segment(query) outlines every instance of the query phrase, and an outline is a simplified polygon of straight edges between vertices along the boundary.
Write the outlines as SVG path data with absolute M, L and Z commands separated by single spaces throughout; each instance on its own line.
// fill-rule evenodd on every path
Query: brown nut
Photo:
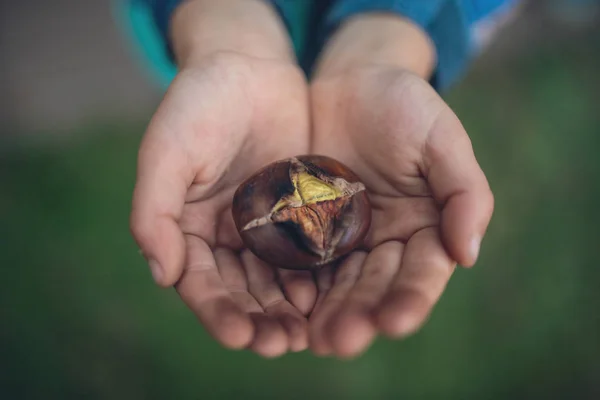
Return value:
M 287 269 L 317 269 L 347 254 L 361 244 L 370 226 L 371 220 L 371 207 L 364 185 L 348 167 L 330 157 L 309 155 L 278 161 L 266 166 L 241 184 L 234 195 L 232 209 L 234 221 L 245 246 L 259 258 L 272 265 Z

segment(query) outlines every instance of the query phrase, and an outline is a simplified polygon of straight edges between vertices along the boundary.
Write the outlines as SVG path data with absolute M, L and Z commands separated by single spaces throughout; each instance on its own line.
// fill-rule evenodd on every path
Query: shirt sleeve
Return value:
M 437 62 L 431 84 L 439 91 L 445 91 L 462 76 L 478 49 L 474 35 L 474 26 L 484 19 L 493 17 L 495 12 L 514 4 L 518 0 L 337 0 L 331 8 L 325 20 L 320 40 L 323 44 L 337 27 L 347 19 L 357 14 L 368 12 L 387 12 L 397 14 L 409 19 L 426 31 L 434 43 L 437 55 Z
M 173 60 L 169 37 L 169 21 L 172 13 L 182 0 L 112 0 L 112 8 L 115 19 L 135 59 L 144 71 L 148 73 L 150 79 L 164 89 L 168 87 L 178 71 Z
M 497 11 L 519 2 L 519 0 L 268 0 L 272 4 L 283 20 L 289 32 L 302 67 L 308 76 L 316 59 L 327 40 L 344 21 L 357 14 L 376 11 L 395 13 L 413 21 L 429 34 L 436 47 L 437 63 L 431 84 L 439 91 L 445 90 L 458 80 L 466 70 L 478 48 L 474 35 L 474 27 L 482 21 L 491 18 Z M 134 50 L 161 84 L 166 87 L 176 74 L 177 68 L 173 61 L 169 37 L 169 23 L 172 13 L 183 0 L 113 0 L 118 20 L 131 40 Z

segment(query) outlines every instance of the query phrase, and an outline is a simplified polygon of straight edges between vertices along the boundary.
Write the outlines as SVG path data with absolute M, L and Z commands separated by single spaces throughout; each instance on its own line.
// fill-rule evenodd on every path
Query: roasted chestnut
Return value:
M 242 183 L 234 194 L 232 209 L 235 225 L 246 247 L 259 258 L 274 266 L 287 269 L 317 269 L 338 259 L 359 246 L 366 235 L 371 223 L 371 207 L 365 187 L 348 167 L 329 157 L 313 155 L 305 155 L 275 162 L 264 167 Z

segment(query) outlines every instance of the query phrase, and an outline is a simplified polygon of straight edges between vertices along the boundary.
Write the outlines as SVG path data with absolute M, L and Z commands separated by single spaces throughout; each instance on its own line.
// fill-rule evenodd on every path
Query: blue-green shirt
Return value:
M 291 36 L 300 63 L 308 76 L 319 53 L 327 40 L 339 25 L 356 14 L 375 11 L 395 13 L 411 20 L 428 32 L 436 47 L 438 61 L 431 82 L 437 90 L 445 90 L 458 80 L 466 70 L 470 62 L 480 49 L 480 36 L 484 35 L 513 8 L 520 0 L 269 0 L 280 14 Z M 139 49 L 162 84 L 168 85 L 178 70 L 171 57 L 168 35 L 169 18 L 182 0 L 115 0 L 117 15 L 134 40 L 132 44 Z

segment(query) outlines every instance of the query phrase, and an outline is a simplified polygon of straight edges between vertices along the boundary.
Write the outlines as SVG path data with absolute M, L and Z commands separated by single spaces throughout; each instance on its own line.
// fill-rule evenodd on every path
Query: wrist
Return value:
M 344 23 L 330 39 L 323 52 L 317 64 L 315 76 L 321 76 L 342 73 L 352 69 L 377 65 L 394 67 L 410 71 L 427 80 L 431 77 L 434 69 L 436 56 L 434 44 L 427 34 L 419 27 L 408 19 L 392 14 L 370 13 L 356 16 Z
M 287 61 L 294 61 L 294 55 L 293 48 L 284 25 L 275 11 L 267 2 L 260 0 L 184 0 L 173 13 L 170 26 L 170 35 L 175 61 L 180 67 L 194 63 L 212 55 L 222 53 L 234 53 L 264 59 Z

